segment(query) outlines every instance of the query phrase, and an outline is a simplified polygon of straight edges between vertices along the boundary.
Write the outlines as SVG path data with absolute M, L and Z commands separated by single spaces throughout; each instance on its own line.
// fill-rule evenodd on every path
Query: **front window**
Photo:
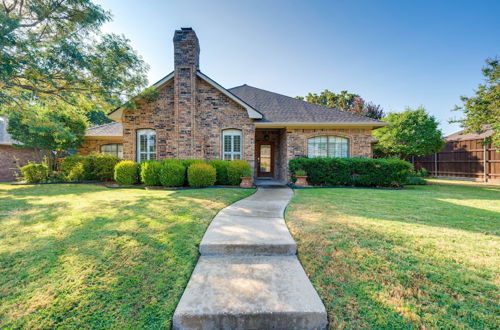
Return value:
M 308 139 L 308 157 L 312 158 L 319 157 L 335 157 L 342 158 L 349 157 L 349 140 L 345 138 L 333 136 L 319 136 Z
M 137 131 L 137 161 L 140 162 L 146 160 L 156 160 L 156 131 L 149 129 L 143 129 Z
M 241 159 L 242 153 L 242 134 L 240 130 L 224 130 L 223 133 L 222 148 L 223 160 L 236 160 Z
M 123 158 L 123 144 L 104 144 L 106 145 L 101 145 L 100 149 L 101 153 L 111 154 L 120 158 Z

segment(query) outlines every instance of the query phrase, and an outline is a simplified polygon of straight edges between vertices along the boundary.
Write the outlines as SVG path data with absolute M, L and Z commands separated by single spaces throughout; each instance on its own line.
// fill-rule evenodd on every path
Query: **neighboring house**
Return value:
M 500 149 L 494 147 L 490 144 L 484 144 L 485 138 L 489 137 L 494 133 L 492 129 L 485 127 L 485 131 L 481 134 L 471 133 L 466 133 L 462 130 L 445 137 L 446 144 L 440 152 L 424 157 L 415 157 L 413 161 L 416 169 L 425 168 L 429 171 L 432 176 L 462 179 L 469 179 L 481 181 L 500 182 Z
M 119 108 L 111 113 L 108 117 L 117 122 L 89 129 L 86 141 L 78 153 L 85 154 L 93 151 L 115 153 L 129 160 L 140 161 L 150 159 L 179 158 L 220 159 L 230 160 L 244 159 L 253 165 L 256 177 L 270 177 L 284 181 L 288 179 L 287 164 L 290 159 L 302 156 L 319 157 L 323 156 L 340 157 L 372 157 L 372 129 L 384 126 L 383 122 L 314 104 L 246 85 L 225 89 L 199 70 L 199 58 L 200 50 L 197 36 L 191 28 L 182 28 L 174 33 L 174 70 L 154 85 L 159 93 L 157 100 L 150 103 L 140 102 L 137 110 Z
M 20 148 L 14 146 L 15 142 L 10 136 L 7 131 L 8 121 L 4 118 L 0 117 L 0 182 L 5 181 L 11 181 L 15 179 L 18 172 L 19 167 L 26 165 L 30 161 L 36 162 L 36 156 L 33 148 Z

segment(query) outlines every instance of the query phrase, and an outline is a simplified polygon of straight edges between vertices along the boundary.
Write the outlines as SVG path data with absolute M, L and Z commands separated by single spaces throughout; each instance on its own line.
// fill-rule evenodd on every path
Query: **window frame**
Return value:
M 242 130 L 238 129 L 231 128 L 222 130 L 221 139 L 221 160 L 236 160 L 243 159 L 243 135 Z M 230 138 L 230 151 L 226 151 L 226 136 Z M 235 137 L 239 137 L 239 151 L 235 151 Z M 229 155 L 228 159 L 225 155 Z
M 138 129 L 136 132 L 136 159 L 138 163 L 145 160 L 157 160 L 157 146 L 156 131 L 153 129 Z M 141 144 L 141 136 L 146 136 L 146 152 L 140 150 Z M 151 147 L 150 143 L 151 141 L 150 137 L 154 136 L 154 151 L 149 150 Z M 141 159 L 142 154 L 146 155 L 146 159 Z
M 108 143 L 100 145 L 100 153 L 102 153 L 114 155 L 121 159 L 123 159 L 123 143 Z M 109 152 L 104 152 L 102 148 L 108 146 L 115 146 L 116 148 L 116 152 L 113 154 Z M 119 146 L 121 146 L 121 155 L 120 157 L 120 153 Z
M 350 139 L 346 137 L 334 135 L 318 135 L 320 136 L 315 136 L 307 138 L 307 156 L 310 158 L 350 158 Z M 317 150 L 311 150 L 311 140 L 316 139 L 320 139 L 325 138 L 325 142 L 314 142 L 313 146 L 320 143 L 326 143 L 326 156 L 318 155 L 311 156 L 311 152 L 317 152 Z M 346 150 L 344 155 L 343 152 L 342 144 L 335 140 L 336 139 L 340 139 L 341 142 L 345 141 Z M 337 150 L 333 146 L 336 144 L 340 145 L 340 154 L 333 154 Z M 330 140 L 334 139 L 334 142 Z M 316 149 L 320 147 L 315 147 Z

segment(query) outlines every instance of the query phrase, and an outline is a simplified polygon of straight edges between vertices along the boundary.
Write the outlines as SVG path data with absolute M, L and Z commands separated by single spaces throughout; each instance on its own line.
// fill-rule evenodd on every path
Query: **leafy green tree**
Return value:
M 485 83 L 479 85 L 474 97 L 461 96 L 461 100 L 464 104 L 461 106 L 456 106 L 455 110 L 463 111 L 465 118 L 460 120 L 455 120 L 451 122 L 460 122 L 465 129 L 469 132 L 481 133 L 486 129 L 491 129 L 495 132 L 491 137 L 487 138 L 486 142 L 491 142 L 495 147 L 500 147 L 500 72 L 499 59 L 486 59 L 486 65 L 482 70 L 485 79 Z
M 423 107 L 420 107 L 415 110 L 408 108 L 403 112 L 399 113 L 389 113 L 383 120 L 389 123 L 389 125 L 373 131 L 373 135 L 378 141 L 374 147 L 374 154 L 380 157 L 398 157 L 402 159 L 406 159 L 411 156 L 426 156 L 439 151 L 443 148 L 444 142 L 441 130 L 438 127 L 438 123 L 434 117 L 429 115 Z
M 83 141 L 87 127 L 87 118 L 81 113 L 71 108 L 59 108 L 58 102 L 41 105 L 37 103 L 23 109 L 23 111 L 13 111 L 9 113 L 7 130 L 13 139 L 18 142 L 18 145 L 27 148 L 34 148 L 41 159 L 43 154 L 49 158 L 49 168 L 55 169 L 55 160 L 59 157 L 61 153 L 70 148 L 76 148 L 80 146 Z
M 357 94 L 349 93 L 348 91 L 344 90 L 337 94 L 326 89 L 319 94 L 313 93 L 309 93 L 304 97 L 298 96 L 295 98 L 312 103 L 325 106 L 352 113 L 369 117 L 375 119 L 379 119 L 383 117 L 383 110 L 380 105 L 376 105 L 370 102 L 367 102 Z
M 131 47 L 128 40 L 123 36 L 102 33 L 100 29 L 104 23 L 110 20 L 111 14 L 90 0 L 4 0 L 0 6 L 0 105 L 5 113 L 13 109 L 24 110 L 34 103 L 43 103 L 50 98 L 52 103 L 59 102 L 84 112 L 94 110 L 107 112 L 140 92 L 147 82 L 146 77 L 147 66 Z

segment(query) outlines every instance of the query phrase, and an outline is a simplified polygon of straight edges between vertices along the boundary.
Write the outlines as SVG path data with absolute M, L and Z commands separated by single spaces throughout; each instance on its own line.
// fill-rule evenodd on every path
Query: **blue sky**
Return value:
M 402 111 L 406 106 L 415 107 L 422 105 L 439 120 L 444 133 L 448 135 L 460 127 L 456 124 L 448 124 L 448 120 L 461 114 L 450 110 L 459 102 L 459 95 L 470 95 L 482 80 L 481 69 L 487 57 L 500 56 L 500 1 L 293 1 L 257 1 L 204 1 L 102 0 L 98 3 L 113 13 L 113 22 L 106 24 L 104 31 L 123 34 L 131 40 L 133 46 L 151 67 L 149 74 L 151 84 L 173 70 L 173 48 L 172 39 L 174 30 L 183 27 L 194 27 L 200 41 L 200 69 L 206 74 L 226 88 L 246 84 L 291 96 L 303 95 L 327 89 L 334 91 L 346 90 L 359 94 L 367 100 L 382 105 L 386 111 Z

